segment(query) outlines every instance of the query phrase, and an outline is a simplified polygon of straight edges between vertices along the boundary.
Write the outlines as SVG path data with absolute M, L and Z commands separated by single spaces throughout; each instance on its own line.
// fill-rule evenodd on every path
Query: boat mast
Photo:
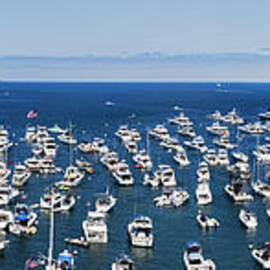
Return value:
M 50 215 L 50 231 L 49 242 L 48 259 L 48 264 L 46 268 L 46 270 L 54 270 L 53 257 L 53 253 L 54 235 L 54 213 L 53 209 L 54 201 L 54 197 L 52 196 L 51 204 Z
M 72 150 L 72 145 L 73 144 L 69 143 L 69 151 L 70 153 L 69 160 L 70 158 L 69 163 L 70 167 L 72 164 L 72 153 L 73 155 Z M 70 122 L 69 133 L 70 131 L 70 136 L 72 139 L 72 122 Z

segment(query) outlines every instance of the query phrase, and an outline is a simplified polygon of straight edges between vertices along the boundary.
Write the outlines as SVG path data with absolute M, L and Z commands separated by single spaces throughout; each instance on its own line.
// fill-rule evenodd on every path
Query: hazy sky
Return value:
M 71 55 L 104 54 L 108 55 L 115 54 L 134 54 L 147 51 L 153 52 L 157 51 L 168 54 L 208 53 L 227 52 L 257 52 L 262 48 L 270 48 L 269 28 L 270 24 L 270 0 L 131 0 L 1 0 L 0 17 L 0 32 L 1 36 L 0 49 L 0 56 L 11 55 L 52 55 L 56 56 Z

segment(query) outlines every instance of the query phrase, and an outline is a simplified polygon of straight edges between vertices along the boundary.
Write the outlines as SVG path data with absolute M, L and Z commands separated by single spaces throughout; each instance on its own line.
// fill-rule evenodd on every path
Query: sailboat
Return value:
M 73 187 L 78 186 L 85 175 L 85 173 L 80 171 L 77 166 L 72 165 L 72 146 L 70 143 L 70 150 L 69 165 L 66 169 L 64 177 L 64 179 L 57 183 L 62 186 Z M 70 123 L 70 134 L 72 134 L 72 127 Z

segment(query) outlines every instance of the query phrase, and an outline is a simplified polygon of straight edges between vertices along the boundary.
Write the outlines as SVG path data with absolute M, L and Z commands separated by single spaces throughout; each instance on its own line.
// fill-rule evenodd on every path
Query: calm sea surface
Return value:
M 6 126 L 10 133 L 11 139 L 19 144 L 11 149 L 9 157 L 13 164 L 30 156 L 30 146 L 20 141 L 25 132 L 25 127 L 29 122 L 26 117 L 27 112 L 34 108 L 40 113 L 34 123 L 50 127 L 56 123 L 63 127 L 67 127 L 70 120 L 75 125 L 74 134 L 79 141 L 86 139 L 90 141 L 95 137 L 105 138 L 108 146 L 118 152 L 121 159 L 128 160 L 136 182 L 132 188 L 119 188 L 115 180 L 100 163 L 96 155 L 85 155 L 86 159 L 93 163 L 96 173 L 84 181 L 74 192 L 79 198 L 72 213 L 55 215 L 55 256 L 66 247 L 64 241 L 65 237 L 79 237 L 82 233 L 82 223 L 100 193 L 105 191 L 107 185 L 118 199 L 118 203 L 108 217 L 109 242 L 104 245 L 92 245 L 89 249 L 76 248 L 79 253 L 76 258 L 77 270 L 98 270 L 109 269 L 112 262 L 119 253 L 126 252 L 134 259 L 138 270 L 151 270 L 184 269 L 182 254 L 187 242 L 194 240 L 202 244 L 205 257 L 214 259 L 218 269 L 231 270 L 259 269 L 249 254 L 248 244 L 270 240 L 270 224 L 265 213 L 267 203 L 257 196 L 252 203 L 244 204 L 247 208 L 256 212 L 260 224 L 255 233 L 249 233 L 239 224 L 238 215 L 239 210 L 243 205 L 236 205 L 228 198 L 223 189 L 229 178 L 228 173 L 222 168 L 211 169 L 211 188 L 213 196 L 213 204 L 204 208 L 205 213 L 216 217 L 222 224 L 216 231 L 203 232 L 198 225 L 195 218 L 198 210 L 194 194 L 197 185 L 196 170 L 201 155 L 195 152 L 187 151 L 192 165 L 185 169 L 180 169 L 173 160 L 172 154 L 165 151 L 157 142 L 150 140 L 150 153 L 155 166 L 159 164 L 169 164 L 175 169 L 178 185 L 188 190 L 191 196 L 189 202 L 179 209 L 156 209 L 151 199 L 160 194 L 161 190 L 153 190 L 142 185 L 142 173 L 134 169 L 131 157 L 114 134 L 120 124 L 127 124 L 131 127 L 136 127 L 141 133 L 143 139 L 139 148 L 146 147 L 146 129 L 162 123 L 168 127 L 171 135 L 178 137 L 181 143 L 184 139 L 177 135 L 175 126 L 168 125 L 166 119 L 179 113 L 172 108 L 177 105 L 194 121 L 196 132 L 203 135 L 209 146 L 213 138 L 205 131 L 205 127 L 211 123 L 205 116 L 218 108 L 223 114 L 236 107 L 238 113 L 248 121 L 256 121 L 258 113 L 266 111 L 270 106 L 270 84 L 246 84 L 240 83 L 224 84 L 221 91 L 216 89 L 216 84 L 212 83 L 9 83 L 1 82 L 0 87 L 0 123 Z M 0 270 L 23 270 L 25 261 L 39 252 L 47 253 L 49 228 L 49 216 L 45 213 L 39 213 L 38 233 L 33 237 L 19 238 L 9 235 L 11 243 L 5 252 L 5 256 L 0 258 Z M 139 249 L 130 247 L 127 232 L 127 225 L 133 219 L 135 208 L 137 214 L 149 215 L 154 221 L 155 244 L 153 249 Z M 61 179 L 61 174 L 45 176 L 32 176 L 25 188 L 27 196 L 25 202 L 37 203 L 46 186 Z M 61 144 L 56 160 L 58 166 L 65 168 L 69 161 L 69 148 Z M 246 136 L 241 142 L 240 149 L 251 155 L 251 150 L 255 147 L 256 137 Z M 115 106 L 104 106 L 105 101 L 113 101 Z M 231 126 L 232 140 L 235 140 L 235 127 Z M 82 155 L 74 148 L 74 159 Z M 93 203 L 91 207 L 85 206 L 89 200 Z M 136 118 L 129 117 L 135 112 Z

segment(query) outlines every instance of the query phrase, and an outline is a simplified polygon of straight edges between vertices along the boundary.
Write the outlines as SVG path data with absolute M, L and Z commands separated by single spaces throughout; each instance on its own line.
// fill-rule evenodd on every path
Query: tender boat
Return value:
M 202 250 L 201 246 L 197 243 L 195 242 L 191 242 L 193 243 L 189 243 L 185 251 L 184 250 L 183 258 L 185 266 L 187 270 L 215 270 L 216 268 L 215 264 L 212 260 L 208 259 L 204 259 L 203 255 L 202 254 Z
M 211 218 L 203 214 L 199 213 L 196 218 L 197 221 L 201 227 L 205 229 L 212 228 L 216 228 L 220 226 L 219 222 L 215 218 Z
M 239 213 L 239 219 L 242 224 L 248 229 L 255 229 L 258 225 L 258 221 L 256 216 L 255 213 L 247 211 L 243 209 L 241 209 Z

